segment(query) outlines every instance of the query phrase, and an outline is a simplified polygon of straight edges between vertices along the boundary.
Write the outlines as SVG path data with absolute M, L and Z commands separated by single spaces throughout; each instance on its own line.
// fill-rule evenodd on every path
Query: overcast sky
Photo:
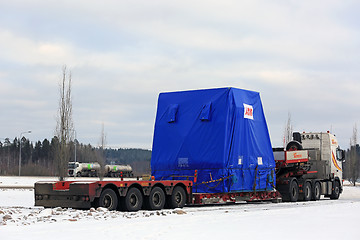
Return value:
M 34 0 L 30 1 L 0 0 L 0 142 L 6 137 L 13 139 L 29 129 L 33 132 L 27 136 L 31 141 L 51 139 L 54 134 L 59 95 L 58 86 L 64 65 L 71 69 L 73 84 L 73 117 L 78 139 L 81 143 L 99 144 L 103 122 L 109 147 L 135 147 L 151 149 L 157 99 L 159 92 L 222 87 L 236 87 L 260 92 L 273 145 L 282 146 L 284 127 L 290 111 L 295 131 L 331 131 L 337 135 L 341 146 L 348 147 L 354 124 L 360 121 L 360 1 L 316 0 L 311 1 L 253 0 L 190 1 L 186 0 L 108 0 L 96 1 L 82 0 L 70 1 Z

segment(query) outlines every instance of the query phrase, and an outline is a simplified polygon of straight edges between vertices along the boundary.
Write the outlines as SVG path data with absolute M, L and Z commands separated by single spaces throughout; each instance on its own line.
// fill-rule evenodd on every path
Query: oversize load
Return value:
M 202 193 L 233 192 L 272 189 L 275 179 L 274 168 L 275 164 L 267 126 L 260 98 L 259 93 L 235 88 L 221 88 L 217 89 L 164 93 L 159 94 L 158 106 L 156 118 L 151 162 L 152 174 L 158 180 L 172 179 L 177 180 L 186 178 L 195 179 L 195 170 L 197 170 L 197 177 L 192 192 Z

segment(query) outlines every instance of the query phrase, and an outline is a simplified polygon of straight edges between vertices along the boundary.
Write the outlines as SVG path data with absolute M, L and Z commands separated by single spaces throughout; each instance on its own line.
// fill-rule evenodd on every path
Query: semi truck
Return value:
M 338 199 L 343 190 L 342 167 L 342 163 L 345 159 L 345 151 L 340 149 L 336 136 L 329 132 L 306 132 L 300 133 L 296 132 L 292 135 L 294 140 L 289 142 L 285 149 L 274 149 L 274 154 L 276 165 L 276 189 L 281 193 L 283 201 L 290 201 L 295 202 L 298 200 L 310 201 L 308 200 L 319 200 L 322 195 L 334 199 Z
M 180 208 L 186 205 L 213 204 L 243 201 L 271 201 L 275 202 L 286 201 L 300 201 L 319 200 L 321 195 L 335 199 L 339 198 L 342 191 L 342 174 L 341 163 L 344 159 L 344 151 L 340 149 L 335 136 L 329 132 L 307 133 L 294 133 L 292 141 L 287 144 L 286 148 L 272 148 L 259 93 L 235 88 L 222 88 L 164 93 L 160 93 L 155 122 L 151 164 L 151 179 L 144 180 L 138 177 L 134 181 L 125 179 L 106 181 L 59 181 L 35 183 L 35 206 L 54 207 L 67 207 L 85 209 L 92 207 L 104 207 L 112 210 L 137 211 L 141 209 L 158 210 L 164 208 Z
M 75 177 L 98 177 L 100 172 L 101 168 L 100 164 L 96 162 L 94 163 L 69 162 L 68 167 L 68 176 Z M 132 167 L 129 165 L 105 165 L 104 168 L 104 177 L 133 177 Z

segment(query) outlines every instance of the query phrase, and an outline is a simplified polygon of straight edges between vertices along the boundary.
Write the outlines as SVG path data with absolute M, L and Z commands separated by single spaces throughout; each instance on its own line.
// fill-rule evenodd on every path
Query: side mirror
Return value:
M 346 160 L 345 159 L 345 151 L 340 149 L 337 149 L 336 154 L 337 152 L 337 160 L 342 161 Z

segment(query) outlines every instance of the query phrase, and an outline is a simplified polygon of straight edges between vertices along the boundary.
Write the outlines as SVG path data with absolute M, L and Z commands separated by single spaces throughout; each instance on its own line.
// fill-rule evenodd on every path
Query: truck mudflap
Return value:
M 101 189 L 97 187 L 97 182 L 86 182 L 64 181 L 57 181 L 55 182 L 36 182 L 34 188 L 35 186 L 35 206 L 54 207 L 59 207 L 83 209 L 87 209 L 91 207 L 91 204 L 94 200 L 94 198 L 99 196 Z
M 281 195 L 278 191 L 274 190 L 270 190 L 272 191 L 267 191 L 245 192 L 241 192 L 219 193 L 194 193 L 193 196 L 193 200 L 194 204 L 209 204 L 224 203 L 244 201 L 250 202 L 259 201 L 266 201 L 281 202 L 282 198 L 281 199 Z

